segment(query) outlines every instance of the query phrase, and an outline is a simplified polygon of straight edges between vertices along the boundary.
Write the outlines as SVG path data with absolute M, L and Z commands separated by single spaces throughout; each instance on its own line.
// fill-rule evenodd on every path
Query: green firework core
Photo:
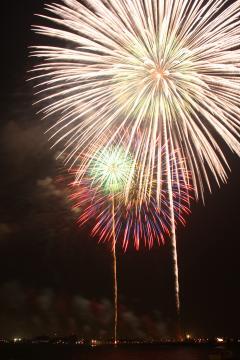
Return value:
M 101 186 L 105 193 L 117 193 L 123 191 L 129 181 L 132 171 L 133 165 L 133 161 L 131 157 L 122 147 L 118 147 L 110 146 L 99 150 L 95 153 L 90 163 L 90 172 L 89 174 L 92 179 L 94 184 Z

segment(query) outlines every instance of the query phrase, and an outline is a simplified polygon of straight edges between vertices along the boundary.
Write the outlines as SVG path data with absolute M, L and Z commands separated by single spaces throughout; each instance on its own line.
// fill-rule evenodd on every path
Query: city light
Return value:
M 20 338 L 15 338 L 13 339 L 14 343 L 22 342 L 21 341 L 23 340 Z

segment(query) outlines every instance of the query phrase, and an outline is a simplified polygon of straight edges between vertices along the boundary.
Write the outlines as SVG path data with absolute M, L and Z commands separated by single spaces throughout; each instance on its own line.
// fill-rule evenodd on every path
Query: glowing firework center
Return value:
M 107 147 L 97 151 L 90 162 L 89 170 L 89 174 L 92 179 L 94 186 L 98 185 L 103 189 L 105 193 L 113 194 L 117 193 L 122 192 L 126 189 L 127 185 L 132 176 L 133 166 L 133 161 L 130 155 L 121 147 Z
M 126 47 L 128 55 L 117 64 L 113 64 L 116 72 L 115 77 L 117 84 L 121 80 L 121 91 L 115 91 L 115 98 L 122 100 L 122 104 L 130 103 L 132 108 L 136 98 L 143 106 L 146 101 L 150 107 L 152 102 L 154 106 L 159 104 L 159 93 L 167 98 L 170 94 L 174 94 L 179 85 L 181 89 L 185 89 L 184 85 L 186 80 L 193 81 L 192 55 L 190 50 L 182 45 L 174 36 L 164 39 L 159 36 L 155 38 L 156 43 L 153 48 L 149 47 L 147 43 L 142 42 L 135 39 L 136 43 L 131 47 Z M 173 98 L 173 101 L 177 101 L 177 98 Z M 142 120 L 147 114 L 146 112 Z

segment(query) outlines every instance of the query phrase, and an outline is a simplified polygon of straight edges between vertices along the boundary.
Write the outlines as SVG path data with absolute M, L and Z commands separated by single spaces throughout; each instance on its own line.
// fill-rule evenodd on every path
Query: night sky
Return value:
M 65 335 L 73 333 L 85 336 L 112 336 L 112 261 L 109 244 L 101 244 L 88 236 L 88 229 L 78 230 L 76 223 L 76 215 L 71 211 L 64 185 L 55 180 L 61 172 L 61 163 L 55 160 L 57 149 L 51 150 L 44 132 L 49 123 L 35 114 L 36 108 L 32 107 L 33 91 L 30 83 L 26 81 L 33 62 L 28 57 L 28 46 L 38 43 L 37 36 L 30 31 L 30 25 L 39 21 L 32 14 L 42 11 L 43 1 L 39 0 L 6 1 L 1 9 L 1 106 L 0 159 L 1 163 L 0 216 L 0 337 L 31 336 L 54 333 Z M 205 207 L 201 202 L 192 205 L 192 211 L 185 228 L 180 226 L 177 230 L 183 329 L 195 335 L 206 336 L 240 336 L 239 306 L 240 302 L 239 267 L 240 240 L 239 231 L 239 200 L 240 160 L 223 146 L 232 169 L 228 184 L 221 187 L 213 186 L 213 195 L 206 194 Z M 173 280 L 169 241 L 165 246 L 148 251 L 143 249 L 137 253 L 131 249 L 125 255 L 119 247 L 118 252 L 120 313 L 119 336 L 161 337 L 172 333 L 175 320 Z

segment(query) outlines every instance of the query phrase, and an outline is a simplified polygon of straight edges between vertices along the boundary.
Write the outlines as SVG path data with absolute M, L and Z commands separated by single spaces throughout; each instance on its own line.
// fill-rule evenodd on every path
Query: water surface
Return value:
M 235 348 L 227 349 L 217 349 L 212 346 L 204 346 L 198 347 L 194 346 L 160 345 L 145 345 L 111 346 L 100 346 L 92 348 L 88 346 L 75 346 L 49 345 L 36 345 L 8 346 L 0 347 L 0 359 L 3 360 L 97 360 L 165 360 L 210 360 L 213 353 L 217 351 L 219 360 L 231 359 L 232 360 L 240 360 L 240 354 L 239 349 Z

